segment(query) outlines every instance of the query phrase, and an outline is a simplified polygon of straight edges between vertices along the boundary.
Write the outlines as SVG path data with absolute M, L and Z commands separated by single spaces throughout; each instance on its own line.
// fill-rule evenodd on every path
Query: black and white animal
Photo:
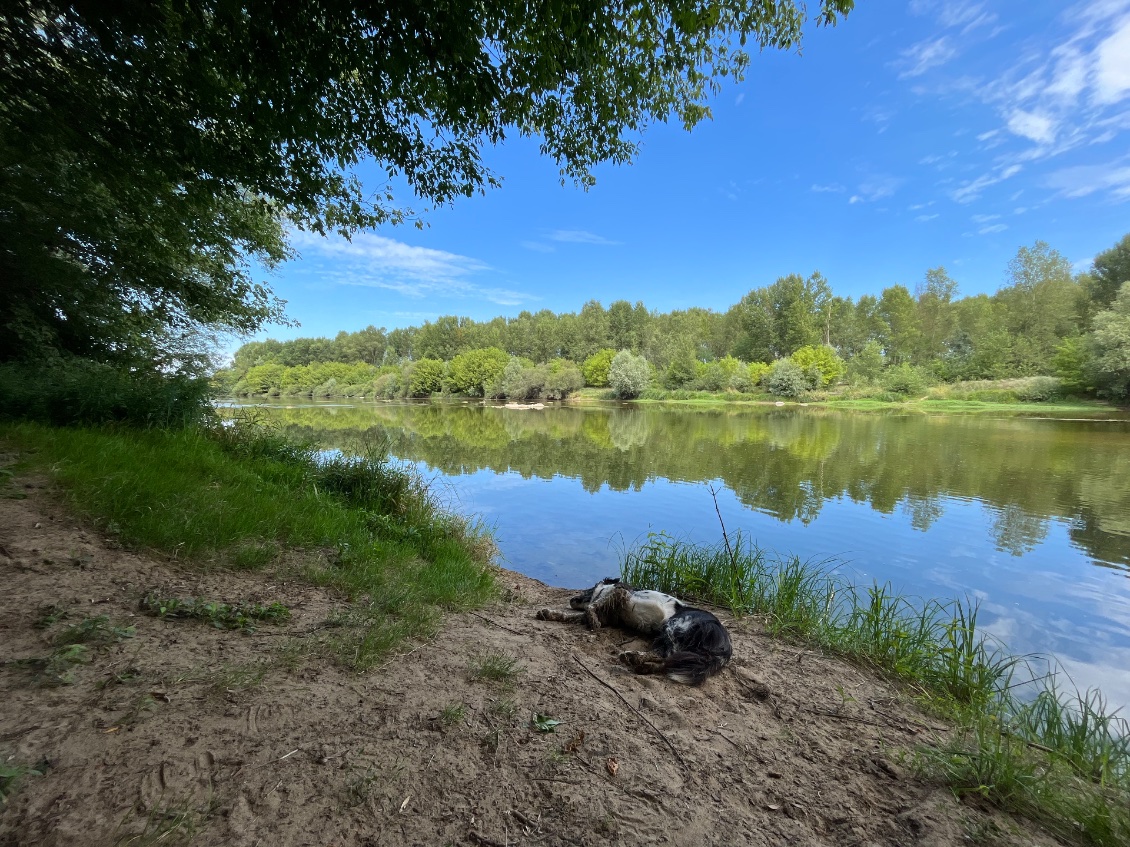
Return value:
M 619 654 L 619 659 L 639 674 L 660 673 L 679 683 L 698 685 L 723 668 L 733 656 L 730 635 L 718 618 L 710 612 L 688 606 L 673 596 L 656 591 L 633 589 L 616 578 L 608 578 L 569 600 L 572 611 L 548 609 L 538 610 L 537 619 L 571 623 L 584 622 L 591 629 L 617 625 L 656 637 L 651 651 L 626 651 Z

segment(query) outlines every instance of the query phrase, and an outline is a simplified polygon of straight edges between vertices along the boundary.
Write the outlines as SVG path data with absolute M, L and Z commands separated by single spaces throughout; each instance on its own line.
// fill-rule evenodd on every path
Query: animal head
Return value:
M 616 578 L 606 578 L 599 582 L 594 586 L 571 598 L 570 605 L 573 610 L 580 611 L 584 611 L 590 605 L 598 600 L 612 590 L 615 586 L 620 584 L 620 579 Z

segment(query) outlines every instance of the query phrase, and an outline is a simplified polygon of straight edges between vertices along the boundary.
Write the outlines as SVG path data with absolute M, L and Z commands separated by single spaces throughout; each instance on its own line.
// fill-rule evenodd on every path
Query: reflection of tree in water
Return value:
M 647 444 L 650 431 L 647 422 L 647 415 L 641 410 L 622 410 L 620 414 L 616 414 L 608 418 L 608 431 L 610 440 L 613 446 L 622 452 L 628 451 L 635 447 L 641 447 Z
M 940 497 L 923 497 L 910 495 L 905 503 L 904 510 L 910 517 L 912 527 L 917 530 L 926 531 L 942 516 L 944 510 Z
M 1030 514 L 1014 503 L 1010 503 L 997 511 L 990 532 L 999 549 L 1015 556 L 1020 556 L 1034 549 L 1045 540 L 1048 533 L 1048 521 L 1036 515 Z
M 845 496 L 888 515 L 903 508 L 915 529 L 926 530 L 938 520 L 948 497 L 979 500 L 1000 509 L 992 535 L 1001 548 L 1020 556 L 1047 537 L 1047 517 L 1068 519 L 1071 539 L 1101 561 L 1130 565 L 1130 426 L 1115 424 L 840 413 L 817 410 L 749 409 L 692 411 L 645 408 L 547 408 L 544 412 L 507 410 L 477 405 L 381 405 L 348 409 L 296 408 L 274 413 L 294 433 L 343 450 L 389 438 L 395 456 L 424 461 L 450 475 L 488 469 L 547 479 L 560 475 L 580 480 L 586 491 L 639 489 L 647 480 L 661 478 L 692 482 L 720 479 L 745 505 L 783 520 L 813 521 L 826 500 Z

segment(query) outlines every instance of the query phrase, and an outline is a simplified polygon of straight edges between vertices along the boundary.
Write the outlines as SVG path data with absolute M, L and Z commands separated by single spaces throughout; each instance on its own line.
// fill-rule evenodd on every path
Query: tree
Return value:
M 906 287 L 899 285 L 889 287 L 883 291 L 877 306 L 877 314 L 882 322 L 880 337 L 887 359 L 895 365 L 909 360 L 917 346 L 920 334 L 916 304 Z
M 1050 373 L 1055 352 L 1064 339 L 1078 332 L 1079 287 L 1074 279 L 1070 262 L 1044 242 L 1038 240 L 1031 248 L 1022 246 L 1009 264 L 1007 275 L 1011 284 L 1001 288 L 994 296 L 1004 328 L 1011 334 L 1013 354 L 1010 370 L 1017 374 Z
M 1119 400 L 1124 400 L 1130 396 L 1130 282 L 1124 282 L 1109 309 L 1099 312 L 1094 319 L 1090 342 L 1096 381 L 1102 393 Z
M 836 382 L 844 375 L 846 368 L 845 363 L 830 346 L 823 345 L 819 346 L 806 346 L 797 350 L 789 357 L 794 364 L 801 368 L 809 382 L 810 387 L 818 389 Z
M 1087 295 L 1096 309 L 1109 308 L 1118 295 L 1123 284 L 1130 281 L 1130 234 L 1127 234 L 1113 247 L 1095 257 L 1087 288 Z
M 585 384 L 594 387 L 604 387 L 609 385 L 609 374 L 612 361 L 617 351 L 610 348 L 606 348 L 594 354 L 584 361 L 581 368 Z
M 497 348 L 486 348 L 459 354 L 451 360 L 448 370 L 448 381 L 454 391 L 472 396 L 485 396 L 501 378 L 511 356 Z
M 622 350 L 617 353 L 612 362 L 609 375 L 609 383 L 617 397 L 621 399 L 632 399 L 639 396 L 648 386 L 650 381 L 650 366 L 645 358 L 636 355 L 627 350 Z
M 567 178 L 588 186 L 597 163 L 628 163 L 638 151 L 640 128 L 675 116 L 688 130 L 711 114 L 707 102 L 725 75 L 741 78 L 750 60 L 745 47 L 796 47 L 806 14 L 796 0 L 600 4 L 555 0 L 534 4 L 502 0 L 471 3 L 312 1 L 296 7 L 265 3 L 29 0 L 11 0 L 0 15 L 0 265 L 1 362 L 35 350 L 54 349 L 106 359 L 130 357 L 135 349 L 160 350 L 167 330 L 209 323 L 244 332 L 281 317 L 281 304 L 251 278 L 254 261 L 270 266 L 288 257 L 285 228 L 346 232 L 412 216 L 390 190 L 366 191 L 354 174 L 358 163 L 369 158 L 426 204 L 444 204 L 499 183 L 480 156 L 483 148 L 513 134 L 536 136 Z M 832 25 L 851 10 L 854 0 L 822 0 L 817 21 Z

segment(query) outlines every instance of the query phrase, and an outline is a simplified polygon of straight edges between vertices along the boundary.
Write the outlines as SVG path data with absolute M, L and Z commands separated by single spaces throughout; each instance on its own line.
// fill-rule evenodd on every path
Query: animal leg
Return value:
M 597 630 L 601 628 L 601 621 L 595 604 L 590 606 L 584 611 L 583 615 L 585 622 L 590 630 Z
M 583 612 L 577 612 L 545 608 L 540 610 L 536 614 L 536 618 L 540 620 L 545 620 L 566 623 L 578 623 L 584 621 L 587 615 Z
M 635 651 L 624 651 L 619 654 L 619 660 L 638 674 L 650 674 L 662 672 L 664 668 L 664 659 L 653 652 Z

